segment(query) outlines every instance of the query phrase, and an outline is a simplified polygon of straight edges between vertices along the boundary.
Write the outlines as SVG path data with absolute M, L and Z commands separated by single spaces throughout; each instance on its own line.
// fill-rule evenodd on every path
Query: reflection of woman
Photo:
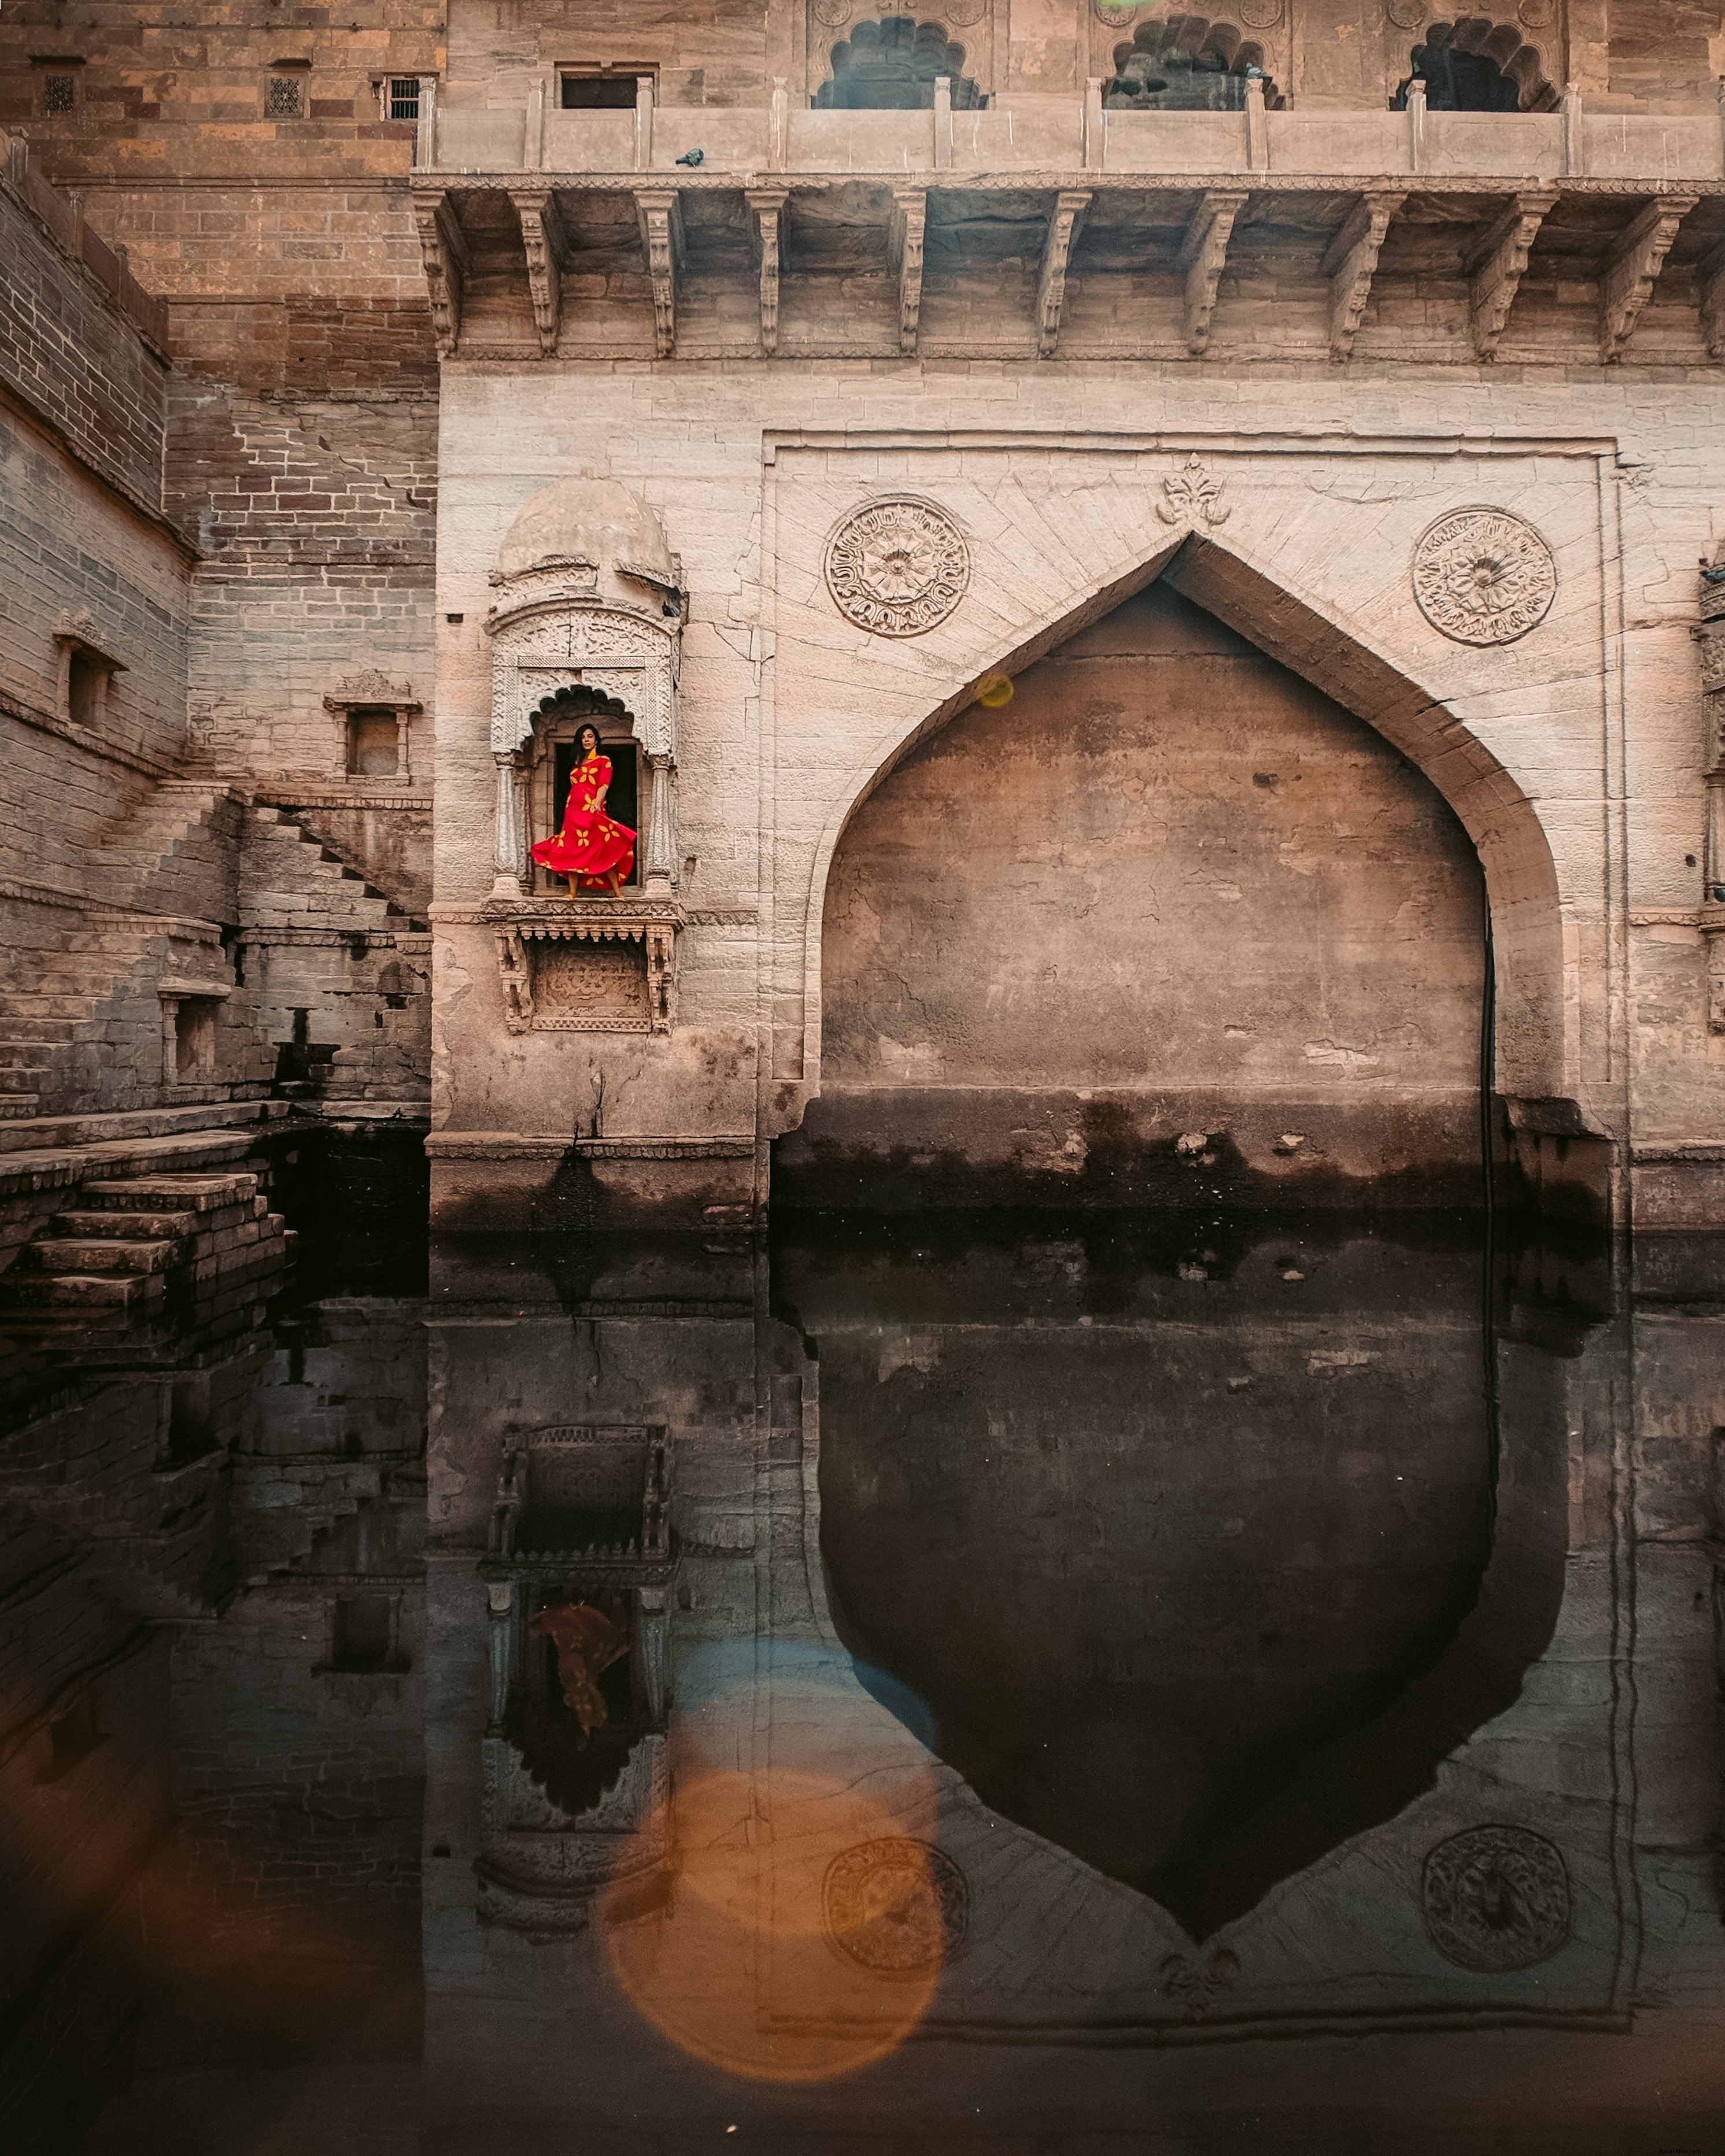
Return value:
M 633 868 L 636 832 L 603 814 L 612 774 L 612 764 L 602 753 L 597 728 L 587 722 L 578 730 L 577 747 L 580 760 L 571 777 L 562 833 L 533 844 L 532 855 L 541 865 L 568 878 L 572 891 L 577 886 L 607 890 L 615 898 Z

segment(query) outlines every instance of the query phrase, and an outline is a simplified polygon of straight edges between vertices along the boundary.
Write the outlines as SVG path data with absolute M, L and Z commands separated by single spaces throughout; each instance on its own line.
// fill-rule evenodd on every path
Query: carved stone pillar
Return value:
M 528 870 L 525 798 L 521 757 L 517 752 L 493 752 L 496 772 L 495 825 L 494 850 L 495 881 L 491 895 L 494 898 L 521 897 Z
M 1702 566 L 1700 632 L 1705 726 L 1706 822 L 1701 921 L 1708 957 L 1708 1019 L 1711 1030 L 1725 1034 L 1725 567 L 1717 561 Z
M 638 1645 L 640 1672 L 646 1697 L 648 1719 L 655 1727 L 662 1726 L 665 1705 L 666 1629 L 667 1625 L 666 1594 L 663 1589 L 641 1589 L 638 1595 Z
M 488 1587 L 488 1638 L 490 1674 L 490 1712 L 487 1735 L 496 1736 L 502 1734 L 506 1712 L 513 1660 L 513 1606 L 515 1590 L 512 1582 L 493 1582 Z
M 675 844 L 674 805 L 675 765 L 670 755 L 655 754 L 649 758 L 652 774 L 646 857 L 646 886 L 650 889 L 669 889 L 675 881 Z

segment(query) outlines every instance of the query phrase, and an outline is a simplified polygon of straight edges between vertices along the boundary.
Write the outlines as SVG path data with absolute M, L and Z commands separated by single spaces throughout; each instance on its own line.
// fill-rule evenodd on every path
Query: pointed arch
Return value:
M 1575 1097 L 1579 1087 L 1565 1023 L 1570 990 L 1557 866 L 1535 803 L 1491 751 L 1418 675 L 1408 659 L 1382 646 L 1363 622 L 1346 619 L 1237 537 L 1177 532 L 1140 562 L 1081 603 L 1034 624 L 1025 639 L 995 660 L 997 670 L 1015 676 L 1159 578 L 1379 733 L 1426 778 L 1462 824 L 1481 865 L 1493 927 L 1497 990 L 1496 1091 L 1540 1101 Z M 854 770 L 815 850 L 804 917 L 803 1089 L 805 1101 L 820 1092 L 823 927 L 828 885 L 839 841 L 860 807 L 917 745 L 973 703 L 978 673 L 923 718 L 877 742 Z

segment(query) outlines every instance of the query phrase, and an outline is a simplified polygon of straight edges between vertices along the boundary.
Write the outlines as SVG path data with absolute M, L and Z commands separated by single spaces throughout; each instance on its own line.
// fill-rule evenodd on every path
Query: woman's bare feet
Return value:
M 614 898 L 621 897 L 621 873 L 614 869 L 608 875 L 609 894 Z

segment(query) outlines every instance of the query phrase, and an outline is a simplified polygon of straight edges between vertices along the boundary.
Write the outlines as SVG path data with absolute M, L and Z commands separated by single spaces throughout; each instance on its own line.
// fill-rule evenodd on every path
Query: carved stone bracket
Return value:
M 412 209 L 422 251 L 436 349 L 440 358 L 452 357 L 459 343 L 464 290 L 470 267 L 469 251 L 449 194 L 445 191 L 415 194 Z
M 674 901 L 604 900 L 511 903 L 502 898 L 487 910 L 493 925 L 506 1028 L 510 1033 L 562 1032 L 669 1034 L 675 1022 L 676 937 L 682 922 Z
M 1471 274 L 1470 298 L 1471 331 L 1476 355 L 1486 361 L 1495 357 L 1530 259 L 1531 249 L 1544 219 L 1558 198 L 1555 188 L 1518 192 L 1505 213 L 1489 228 L 1465 264 Z
M 1320 272 L 1331 280 L 1330 342 L 1332 358 L 1343 361 L 1349 357 L 1369 298 L 1383 244 L 1390 224 L 1406 198 L 1404 192 L 1373 192 L 1363 195 L 1326 254 Z
M 675 187 L 637 191 L 635 199 L 655 314 L 655 356 L 665 359 L 674 356 L 675 346 L 675 277 L 684 254 L 680 192 Z
M 1681 225 L 1700 198 L 1693 195 L 1672 195 L 1648 204 L 1609 251 L 1601 275 L 1601 359 L 1608 364 L 1620 360 L 1649 300 Z
M 1196 357 L 1207 350 L 1218 290 L 1235 220 L 1249 198 L 1245 191 L 1212 191 L 1205 194 L 1188 228 L 1177 266 L 1185 278 L 1184 332 L 1187 350 Z
M 1056 196 L 1045 239 L 1037 300 L 1038 354 L 1044 358 L 1054 357 L 1058 346 L 1065 287 L 1071 249 L 1092 196 L 1084 190 L 1061 190 Z
M 787 186 L 746 190 L 746 198 L 755 217 L 760 253 L 759 292 L 760 340 L 762 352 L 770 356 L 777 352 L 778 340 L 783 211 L 789 192 Z
M 900 309 L 899 343 L 902 353 L 914 353 L 917 347 L 923 272 L 927 195 L 922 189 L 895 189 L 890 238 L 891 269 L 898 280 Z
M 530 295 L 542 356 L 549 357 L 555 352 L 560 327 L 562 275 L 568 257 L 568 244 L 553 192 L 549 188 L 510 191 L 519 218 L 526 255 Z

